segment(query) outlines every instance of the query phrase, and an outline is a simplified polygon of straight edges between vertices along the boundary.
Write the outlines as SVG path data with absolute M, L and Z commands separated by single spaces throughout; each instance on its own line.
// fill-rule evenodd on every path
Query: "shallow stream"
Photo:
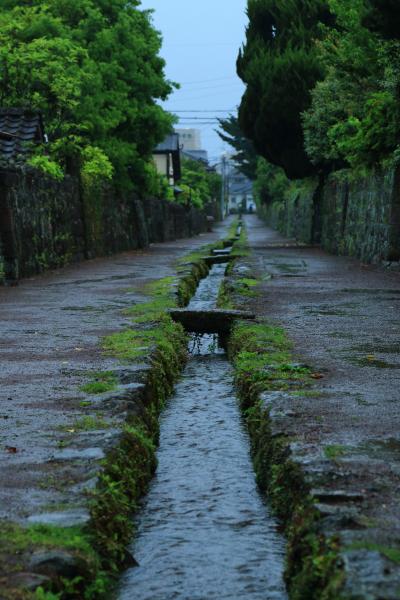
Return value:
M 241 418 L 234 390 L 232 369 L 223 351 L 218 349 L 213 336 L 204 336 L 191 344 L 191 357 L 180 381 L 162 416 L 158 471 L 136 520 L 137 534 L 131 551 L 140 566 L 129 569 L 124 575 L 119 592 L 119 600 L 211 600 L 215 599 L 246 600 L 283 600 L 287 598 L 282 578 L 285 543 L 257 488 L 249 452 L 249 440 Z M 208 309 L 214 307 L 226 265 L 216 265 L 201 283 L 189 307 L 193 309 Z

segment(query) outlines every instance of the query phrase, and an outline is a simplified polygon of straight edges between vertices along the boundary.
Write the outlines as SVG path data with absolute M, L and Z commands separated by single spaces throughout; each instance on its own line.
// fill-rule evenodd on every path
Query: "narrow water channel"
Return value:
M 243 425 L 233 387 L 232 369 L 223 351 L 217 349 L 213 336 L 203 336 L 199 343 L 192 343 L 190 360 L 179 383 L 162 416 L 158 470 L 142 509 L 136 519 L 137 535 L 131 551 L 139 565 L 126 572 L 121 583 L 118 600 L 211 600 L 215 599 L 246 600 L 283 600 L 287 598 L 282 577 L 283 568 L 284 540 L 277 530 L 277 526 L 257 489 L 249 452 L 249 440 Z M 214 308 L 220 282 L 224 274 L 225 265 L 215 265 L 207 279 L 201 282 L 189 308 Z

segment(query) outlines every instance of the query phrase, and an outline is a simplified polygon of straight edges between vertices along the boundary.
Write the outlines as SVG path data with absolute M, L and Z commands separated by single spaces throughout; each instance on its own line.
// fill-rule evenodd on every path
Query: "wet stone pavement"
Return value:
M 88 381 L 89 373 L 118 368 L 118 361 L 107 357 L 101 351 L 101 337 L 124 328 L 129 323 L 122 310 L 146 299 L 141 293 L 146 282 L 175 274 L 175 260 L 196 249 L 226 235 L 226 224 L 213 233 L 175 242 L 154 245 L 145 251 L 129 252 L 112 257 L 88 261 L 21 282 L 18 287 L 0 288 L 0 517 L 19 521 L 48 522 L 61 525 L 83 523 L 87 518 L 86 510 L 78 508 L 84 497 L 84 490 L 94 485 L 97 462 L 119 433 L 122 417 L 105 411 L 104 417 L 111 417 L 116 426 L 102 431 L 84 427 L 80 429 L 77 425 L 88 413 L 81 403 L 90 400 L 79 388 Z M 72 503 L 74 511 L 65 510 L 65 504 Z
M 268 228 L 256 216 L 247 216 L 246 220 L 250 245 L 253 251 L 252 263 L 264 278 L 261 295 L 253 301 L 250 308 L 282 325 L 287 331 L 300 361 L 311 366 L 318 377 L 311 396 L 282 398 L 274 408 L 283 416 L 275 424 L 277 428 L 297 441 L 293 446 L 297 460 L 303 463 L 322 513 L 330 518 L 333 532 L 340 531 L 344 543 L 362 548 L 358 553 L 348 553 L 348 568 L 361 576 L 355 585 L 368 575 L 377 594 L 367 597 L 398 598 L 400 586 L 398 567 L 393 561 L 380 562 L 375 551 L 400 547 L 400 273 L 381 266 L 364 265 L 354 259 L 329 255 L 318 248 L 300 247 Z

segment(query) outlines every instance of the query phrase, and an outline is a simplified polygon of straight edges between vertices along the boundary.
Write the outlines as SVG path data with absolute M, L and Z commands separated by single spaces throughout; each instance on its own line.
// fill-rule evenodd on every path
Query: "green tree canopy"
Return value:
M 336 15 L 338 27 L 329 31 L 320 45 L 321 57 L 326 69 L 326 77 L 317 83 L 312 93 L 311 107 L 304 112 L 303 117 L 306 150 L 314 164 L 329 170 L 345 167 L 372 167 L 391 157 L 398 147 L 400 136 L 400 81 L 399 46 L 397 41 L 391 42 L 381 39 L 364 26 L 374 14 L 375 23 L 384 22 L 377 17 L 389 14 L 381 11 L 384 4 L 390 8 L 390 3 L 374 1 L 370 4 L 364 0 L 330 0 L 331 6 Z
M 172 84 L 164 78 L 164 62 L 158 55 L 161 43 L 160 35 L 153 29 L 150 12 L 139 10 L 140 1 L 112 0 L 3 0 L 0 10 L 0 94 L 2 106 L 24 106 L 42 111 L 51 143 L 50 152 L 66 169 L 77 157 L 88 164 L 86 170 L 104 169 L 110 175 L 107 163 L 111 164 L 117 181 L 127 183 L 133 181 L 139 187 L 144 185 L 147 171 L 145 165 L 154 147 L 171 129 L 173 118 L 157 104 L 156 99 L 165 99 L 172 90 Z M 95 149 L 84 152 L 87 146 Z
M 214 171 L 209 169 L 206 164 L 200 161 L 184 158 L 182 162 L 182 176 L 179 185 L 182 191 L 179 197 L 178 201 L 184 204 L 191 204 L 199 208 L 203 208 L 207 204 L 212 201 L 219 198 L 221 189 L 221 176 Z

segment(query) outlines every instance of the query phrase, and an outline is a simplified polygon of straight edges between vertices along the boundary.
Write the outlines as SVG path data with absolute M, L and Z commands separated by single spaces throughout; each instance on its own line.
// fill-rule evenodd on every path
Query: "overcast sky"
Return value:
M 162 33 L 163 43 L 161 54 L 166 61 L 166 74 L 168 78 L 181 84 L 181 89 L 175 92 L 165 104 L 167 110 L 178 111 L 181 119 L 179 126 L 195 127 L 201 129 L 203 146 L 209 153 L 211 162 L 216 162 L 223 150 L 228 149 L 214 131 L 215 125 L 204 120 L 226 115 L 238 106 L 244 89 L 243 84 L 236 74 L 236 60 L 239 48 L 244 40 L 247 18 L 245 12 L 247 4 L 246 0 L 142 0 L 143 9 L 154 8 L 153 21 L 156 29 Z M 212 112 L 182 112 L 185 111 L 206 111 Z

